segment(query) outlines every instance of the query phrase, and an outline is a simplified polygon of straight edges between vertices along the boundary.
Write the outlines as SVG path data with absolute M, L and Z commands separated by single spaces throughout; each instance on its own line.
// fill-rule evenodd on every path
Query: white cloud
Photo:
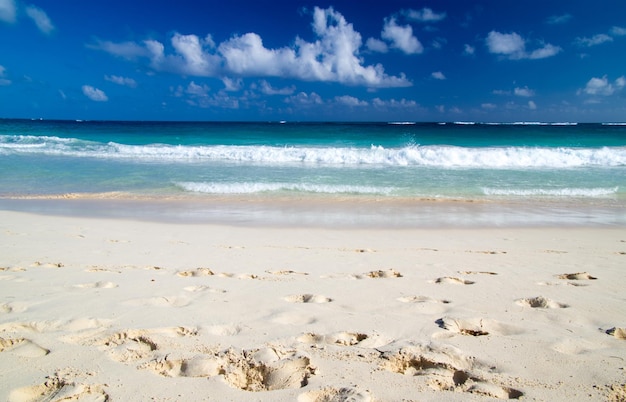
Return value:
M 527 97 L 531 97 L 535 95 L 535 92 L 527 87 L 525 87 L 521 88 L 517 87 L 514 89 L 514 93 L 516 96 Z
M 407 100 L 403 98 L 399 100 L 394 99 L 384 100 L 379 98 L 375 98 L 371 101 L 373 105 L 380 108 L 393 108 L 398 109 L 411 108 L 415 108 L 419 105 L 415 101 L 411 100 Z
M 493 90 L 492 93 L 498 95 L 511 95 L 511 92 L 506 90 Z
M 295 86 L 291 86 L 283 88 L 274 88 L 265 80 L 261 80 L 259 84 L 260 85 L 260 89 L 263 94 L 270 95 L 292 95 L 295 91 Z
M 369 38 L 366 42 L 366 46 L 370 51 L 382 53 L 387 53 L 388 51 L 388 47 L 386 43 L 385 42 L 378 39 L 373 38 Z
M 535 102 L 531 100 L 529 101 L 528 102 L 528 108 L 531 110 L 536 110 L 537 108 L 537 106 Z
M 338 96 L 334 98 L 336 103 L 343 105 L 352 107 L 363 106 L 368 106 L 368 102 L 360 100 L 358 98 L 347 95 L 343 95 L 345 96 Z
M 546 22 L 549 24 L 563 24 L 568 22 L 573 18 L 571 14 L 565 14 L 561 15 L 557 15 L 549 17 Z
M 530 59 L 541 59 L 551 57 L 559 53 L 563 49 L 555 45 L 549 44 L 545 44 L 544 46 L 531 52 L 527 57 Z
M 125 59 L 132 60 L 142 57 L 149 57 L 151 54 L 149 45 L 147 46 L 149 41 L 145 42 L 146 46 L 143 46 L 134 42 L 124 42 L 116 43 L 109 41 L 98 41 L 94 44 L 88 44 L 87 47 L 93 49 L 101 50 L 114 56 L 121 57 Z
M 93 87 L 89 85 L 83 85 L 82 87 L 82 91 L 85 96 L 94 101 L 103 102 L 108 101 L 108 98 L 105 93 L 101 90 Z
M 54 30 L 54 26 L 45 11 L 33 5 L 26 6 L 26 12 L 27 16 L 31 18 L 34 22 L 40 31 L 45 34 L 50 34 Z
M 254 32 L 235 36 L 216 46 L 210 35 L 202 39 L 195 35 L 174 34 L 170 42 L 175 52 L 166 54 L 164 45 L 156 40 L 147 40 L 140 44 L 129 42 L 118 44 L 110 42 L 100 42 L 90 47 L 129 59 L 140 57 L 150 58 L 150 65 L 154 70 L 201 77 L 245 76 L 293 78 L 310 81 L 335 82 L 350 85 L 360 85 L 372 88 L 381 87 L 404 87 L 412 85 L 403 74 L 392 76 L 386 74 L 382 65 L 364 65 L 359 53 L 362 43 L 361 36 L 343 16 L 332 8 L 322 9 L 314 8 L 312 28 L 318 39 L 312 43 L 296 37 L 293 46 L 273 49 L 265 47 L 261 37 Z
M 615 26 L 613 27 L 612 27 L 610 31 L 613 36 L 622 36 L 626 35 L 626 28 L 624 28 Z
M 464 47 L 464 52 L 462 52 L 466 55 L 473 55 L 475 52 L 475 47 L 472 46 L 468 44 L 465 44 Z
M 438 13 L 434 12 L 431 8 L 424 8 L 420 10 L 414 10 L 410 9 L 402 12 L 408 19 L 413 20 L 419 22 L 437 22 L 442 20 L 446 18 L 446 12 Z
M 135 80 L 131 78 L 124 77 L 112 75 L 105 75 L 104 78 L 107 81 L 109 81 L 119 85 L 127 86 L 132 88 L 136 88 L 137 84 Z
M 193 80 L 188 85 L 187 90 L 186 88 L 185 93 L 196 97 L 204 97 L 208 96 L 210 89 L 206 84 L 200 85 L 196 84 Z
M 289 97 L 285 99 L 286 103 L 292 104 L 300 106 L 305 106 L 320 105 L 324 103 L 322 99 L 319 95 L 314 92 L 310 94 L 306 94 L 305 92 L 301 92 L 297 94 Z
M 14 0 L 0 0 L 0 20 L 9 23 L 14 23 L 16 20 L 16 5 Z
M 504 34 L 495 31 L 491 31 L 488 35 L 486 40 L 490 53 L 501 54 L 514 58 L 523 58 L 522 56 L 525 52 L 525 41 L 518 33 Z
M 622 76 L 616 79 L 612 85 L 609 81 L 606 75 L 601 78 L 594 77 L 589 80 L 586 85 L 582 92 L 591 95 L 609 96 L 613 94 L 617 91 L 623 89 L 626 85 L 626 78 Z
M 395 18 L 391 18 L 385 22 L 381 36 L 382 38 L 387 40 L 391 43 L 391 47 L 397 48 L 407 54 L 418 54 L 423 52 L 423 46 L 413 34 L 412 26 L 407 25 L 403 26 L 397 25 Z
M 440 71 L 436 71 L 438 72 L 434 72 L 430 75 L 434 78 L 438 80 L 445 80 L 446 78 L 444 74 Z
M 497 106 L 495 104 L 491 103 L 483 103 L 482 105 L 481 103 L 481 108 L 488 110 L 492 110 L 497 108 Z
M 596 34 L 590 38 L 584 37 L 580 38 L 576 38 L 575 43 L 580 46 L 589 47 L 598 45 L 604 43 L 613 41 L 612 37 L 606 34 Z
M 223 76 L 222 81 L 223 82 L 225 87 L 224 90 L 230 92 L 235 92 L 240 90 L 243 86 L 243 80 L 239 78 L 240 79 L 232 79 L 228 77 L 224 77 Z
M 505 34 L 491 30 L 486 39 L 486 43 L 490 53 L 503 55 L 512 60 L 527 59 L 540 59 L 554 56 L 562 50 L 560 47 L 549 44 L 545 44 L 540 48 L 536 49 L 529 53 L 526 50 L 526 41 L 518 34 L 514 32 L 509 34 Z

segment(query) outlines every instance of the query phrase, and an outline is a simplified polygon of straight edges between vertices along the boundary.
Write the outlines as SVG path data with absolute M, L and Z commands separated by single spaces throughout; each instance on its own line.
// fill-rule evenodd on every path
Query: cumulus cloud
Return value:
M 282 88 L 275 88 L 270 85 L 266 80 L 261 80 L 259 83 L 259 88 L 262 93 L 266 95 L 292 95 L 295 91 L 295 86 L 291 86 Z
M 438 13 L 434 12 L 431 8 L 424 8 L 420 10 L 414 10 L 410 9 L 402 12 L 408 19 L 419 22 L 424 22 L 429 23 L 438 22 L 446 18 L 446 12 Z
M 387 53 L 388 51 L 388 46 L 384 41 L 377 39 L 373 38 L 369 38 L 366 42 L 366 46 L 370 51 L 382 53 Z
M 224 77 L 223 76 L 222 81 L 223 82 L 225 87 L 224 90 L 229 92 L 233 92 L 238 91 L 243 87 L 243 80 L 239 78 L 240 79 L 233 79 L 228 77 Z
M 404 87 L 413 85 L 404 75 L 392 76 L 386 74 L 382 65 L 364 65 L 359 53 L 362 43 L 361 36 L 343 16 L 332 8 L 324 9 L 314 8 L 312 28 L 317 37 L 317 41 L 309 42 L 297 37 L 292 46 L 272 49 L 265 46 L 261 37 L 255 33 L 236 35 L 216 46 L 212 38 L 208 36 L 202 39 L 195 35 L 174 34 L 171 39 L 172 52 L 168 54 L 163 44 L 155 40 L 147 40 L 142 43 L 126 42 L 119 44 L 111 42 L 100 42 L 89 46 L 128 59 L 143 57 L 148 58 L 154 70 L 201 77 L 245 76 L 294 78 L 307 81 L 336 82 L 349 85 L 358 85 L 370 87 Z
M 535 92 L 527 87 L 526 85 L 525 87 L 521 88 L 517 87 L 514 89 L 514 93 L 516 96 L 527 97 L 531 97 L 535 95 Z
M 14 23 L 16 20 L 16 5 L 14 0 L 0 0 L 0 20 L 9 23 Z
M 536 110 L 537 108 L 537 106 L 535 102 L 531 100 L 529 101 L 528 102 L 528 108 L 531 110 Z
M 368 103 L 355 97 L 347 95 L 343 95 L 345 96 L 338 96 L 334 98 L 336 103 L 347 106 L 353 107 L 357 107 L 368 106 Z
M 108 98 L 105 93 L 101 90 L 89 85 L 83 85 L 82 87 L 82 91 L 84 95 L 93 101 L 102 102 L 108 101 Z
M 42 33 L 46 34 L 50 34 L 54 30 L 54 26 L 45 11 L 33 5 L 26 6 L 26 12 L 27 16 L 31 18 L 37 27 Z
M 391 47 L 396 48 L 407 54 L 418 54 L 423 52 L 423 46 L 413 34 L 412 26 L 406 25 L 402 26 L 398 25 L 395 18 L 390 18 L 385 22 L 381 36 L 384 40 L 385 39 L 391 43 Z
M 491 31 L 486 38 L 486 44 L 490 53 L 502 55 L 512 60 L 527 59 L 540 59 L 550 57 L 556 55 L 562 50 L 560 47 L 549 44 L 543 44 L 543 46 L 530 52 L 527 52 L 526 47 L 526 41 L 518 34 L 514 32 L 509 34 Z
M 468 44 L 465 44 L 463 54 L 468 55 L 473 55 L 475 52 L 475 47 L 472 46 Z
M 436 71 L 438 72 L 434 72 L 430 75 L 435 79 L 440 80 L 445 80 L 446 78 L 444 74 L 440 71 Z
M 129 88 L 134 88 L 138 85 L 137 84 L 135 80 L 131 78 L 112 75 L 105 75 L 104 78 L 107 81 L 112 82 L 119 85 L 126 86 L 131 87 Z
M 488 110 L 492 110 L 497 108 L 497 105 L 496 105 L 492 103 L 483 103 L 482 105 L 481 103 L 481 108 Z
M 286 103 L 304 107 L 316 105 L 320 105 L 324 103 L 322 99 L 319 95 L 314 92 L 310 94 L 306 94 L 305 92 L 301 92 L 297 94 L 289 97 L 285 99 Z
M 617 78 L 612 84 L 608 79 L 606 75 L 601 78 L 594 77 L 589 80 L 584 88 L 578 93 L 584 93 L 588 95 L 592 95 L 607 96 L 613 95 L 617 91 L 623 89 L 626 85 L 626 78 L 623 76 Z

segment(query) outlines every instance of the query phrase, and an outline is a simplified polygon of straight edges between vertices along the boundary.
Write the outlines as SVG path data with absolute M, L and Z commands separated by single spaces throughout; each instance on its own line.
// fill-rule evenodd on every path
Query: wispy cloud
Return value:
M 610 42 L 614 41 L 612 37 L 606 34 L 597 34 L 591 37 L 582 37 L 576 38 L 575 43 L 580 46 L 586 47 L 590 47 L 602 44 L 603 43 Z
M 16 17 L 17 13 L 15 1 L 13 0 L 0 0 L 0 21 L 8 23 L 12 23 L 16 22 Z
M 571 14 L 568 13 L 560 15 L 555 15 L 550 17 L 545 21 L 549 24 L 556 25 L 560 24 L 564 24 L 570 21 L 573 17 Z
M 105 75 L 104 78 L 107 81 L 112 82 L 116 84 L 133 88 L 137 87 L 137 84 L 135 80 L 131 78 L 118 76 L 114 75 Z
M 155 70 L 190 76 L 213 77 L 233 76 L 238 77 L 274 77 L 293 78 L 308 81 L 337 82 L 342 84 L 372 87 L 404 87 L 413 85 L 403 74 L 394 76 L 386 74 L 382 65 L 365 65 L 359 54 L 362 44 L 361 36 L 343 16 L 332 8 L 323 9 L 316 7 L 313 12 L 313 30 L 318 40 L 309 42 L 297 37 L 293 45 L 279 48 L 266 48 L 259 34 L 251 33 L 234 36 L 216 46 L 210 35 L 203 39 L 195 35 L 174 34 L 170 41 L 173 52 L 166 52 L 166 48 L 161 42 L 154 40 L 147 40 L 142 43 L 129 42 L 117 43 L 106 41 L 100 41 L 88 46 L 127 59 L 148 58 L 150 66 Z M 408 40 L 406 49 L 416 50 L 415 44 Z
M 55 28 L 52 22 L 48 16 L 45 11 L 40 8 L 33 5 L 28 5 L 25 10 L 28 17 L 32 19 L 35 24 L 40 31 L 45 34 L 50 34 Z
M 495 31 L 491 31 L 486 38 L 485 42 L 490 53 L 494 54 L 498 54 L 512 60 L 527 59 L 541 59 L 554 56 L 562 50 L 560 47 L 549 44 L 542 44 L 541 47 L 529 52 L 526 49 L 526 40 L 518 34 L 514 32 L 510 33 L 502 33 Z
M 82 87 L 82 91 L 84 95 L 93 101 L 101 102 L 105 102 L 109 100 L 106 94 L 101 90 L 89 85 L 83 85 Z
M 12 81 L 7 78 L 6 77 L 6 70 L 4 66 L 0 65 L 0 86 L 6 86 L 11 85 Z
M 446 18 L 446 13 L 444 12 L 438 13 L 429 8 L 426 7 L 420 10 L 413 10 L 411 9 L 402 11 L 402 13 L 407 19 L 419 22 L 430 23 L 438 22 Z

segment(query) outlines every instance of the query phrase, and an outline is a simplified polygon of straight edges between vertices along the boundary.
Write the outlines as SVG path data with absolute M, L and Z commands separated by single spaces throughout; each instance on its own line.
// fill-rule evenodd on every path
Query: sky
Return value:
M 626 122 L 626 0 L 429 0 L 317 0 L 135 1 L 123 0 L 0 0 L 0 118 L 26 118 L 94 120 L 289 121 L 471 121 Z

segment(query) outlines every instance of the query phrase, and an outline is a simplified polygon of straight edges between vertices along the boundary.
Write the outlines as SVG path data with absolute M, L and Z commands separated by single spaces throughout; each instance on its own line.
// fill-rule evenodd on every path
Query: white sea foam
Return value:
M 176 185 L 186 191 L 191 192 L 214 194 L 248 194 L 287 191 L 293 191 L 314 193 L 337 194 L 351 194 L 390 195 L 395 188 L 387 187 L 358 186 L 352 185 L 305 184 L 289 183 L 251 182 L 221 183 L 212 182 L 177 182 Z
M 619 187 L 614 187 L 610 188 L 571 188 L 549 189 L 544 188 L 522 189 L 483 188 L 482 190 L 485 195 L 500 196 L 517 196 L 530 197 L 534 196 L 549 197 L 559 197 L 594 198 L 611 196 L 617 194 Z
M 189 146 L 160 144 L 138 145 L 128 145 L 111 142 L 106 144 L 66 138 L 27 136 L 0 136 L 0 154 L 41 154 L 77 157 L 131 159 L 135 161 L 195 162 L 229 162 L 265 165 L 274 164 L 292 164 L 354 166 L 374 165 L 397 166 L 418 166 L 448 168 L 565 168 L 591 166 L 626 166 L 626 147 L 579 148 L 567 147 L 554 148 L 540 147 L 487 147 L 483 148 L 433 145 L 428 146 L 410 145 L 399 148 L 385 148 L 381 146 L 372 146 L 368 148 L 344 147 L 297 147 L 216 145 L 212 146 Z

